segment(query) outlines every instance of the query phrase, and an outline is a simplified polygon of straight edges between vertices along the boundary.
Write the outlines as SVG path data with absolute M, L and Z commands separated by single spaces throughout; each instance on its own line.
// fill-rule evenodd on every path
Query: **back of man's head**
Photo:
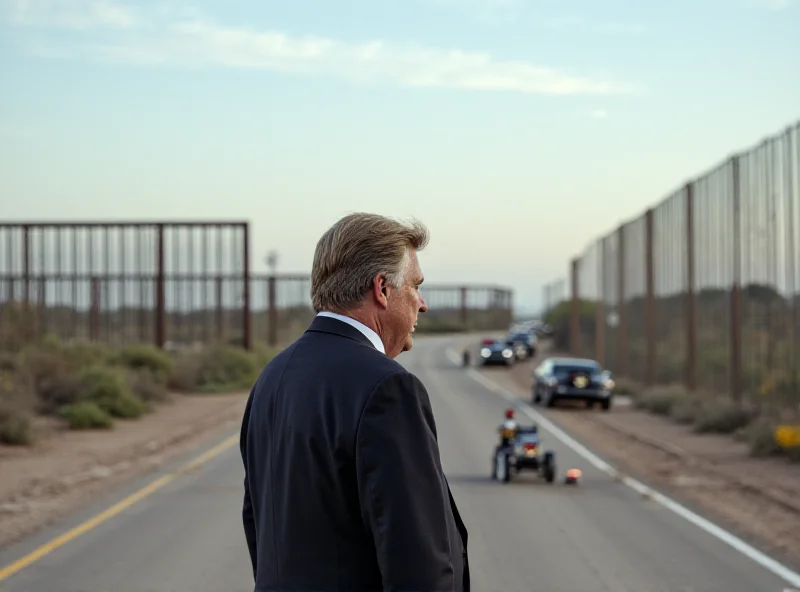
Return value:
M 344 311 L 358 305 L 371 288 L 374 277 L 380 274 L 385 274 L 387 282 L 395 288 L 401 287 L 405 280 L 404 274 L 409 260 L 409 248 L 420 252 L 429 242 L 429 232 L 423 224 L 417 221 L 405 223 L 381 215 L 365 213 L 355 213 L 344 217 L 338 221 L 322 235 L 316 246 L 311 275 L 311 293 L 312 305 L 315 311 Z

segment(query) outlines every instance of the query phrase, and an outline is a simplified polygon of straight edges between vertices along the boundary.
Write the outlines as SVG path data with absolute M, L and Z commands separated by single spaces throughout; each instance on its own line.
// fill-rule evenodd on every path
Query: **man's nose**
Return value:
M 421 294 L 420 296 L 420 306 L 419 311 L 425 313 L 423 312 L 427 312 L 428 309 L 427 304 L 423 296 Z

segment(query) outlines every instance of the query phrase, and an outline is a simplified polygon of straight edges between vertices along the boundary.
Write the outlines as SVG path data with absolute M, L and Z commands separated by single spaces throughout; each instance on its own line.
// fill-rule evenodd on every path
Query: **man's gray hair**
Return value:
M 371 289 L 373 278 L 379 274 L 384 274 L 388 283 L 395 288 L 401 288 L 407 279 L 405 275 L 410 262 L 410 249 L 418 251 L 424 249 L 429 240 L 429 230 L 420 222 L 415 220 L 405 223 L 381 215 L 365 213 L 354 213 L 342 218 L 323 234 L 316 246 L 311 275 L 311 298 L 314 311 L 343 311 L 357 305 Z

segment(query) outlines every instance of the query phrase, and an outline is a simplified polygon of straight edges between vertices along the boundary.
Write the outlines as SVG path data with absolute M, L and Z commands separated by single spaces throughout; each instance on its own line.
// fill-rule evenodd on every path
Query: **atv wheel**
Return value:
M 544 478 L 547 483 L 553 483 L 555 479 L 556 473 L 556 468 L 555 463 L 554 456 L 552 452 L 549 451 L 545 453 L 542 469 L 542 474 Z
M 503 483 L 506 483 L 510 481 L 510 470 L 508 456 L 503 452 L 498 452 L 495 457 L 494 468 L 494 478 Z

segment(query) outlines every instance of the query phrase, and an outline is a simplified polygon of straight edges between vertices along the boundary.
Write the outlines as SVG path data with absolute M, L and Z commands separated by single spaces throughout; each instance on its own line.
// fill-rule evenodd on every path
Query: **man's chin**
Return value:
M 412 349 L 413 345 L 413 338 L 410 334 L 406 339 L 404 343 L 402 351 L 408 351 Z

